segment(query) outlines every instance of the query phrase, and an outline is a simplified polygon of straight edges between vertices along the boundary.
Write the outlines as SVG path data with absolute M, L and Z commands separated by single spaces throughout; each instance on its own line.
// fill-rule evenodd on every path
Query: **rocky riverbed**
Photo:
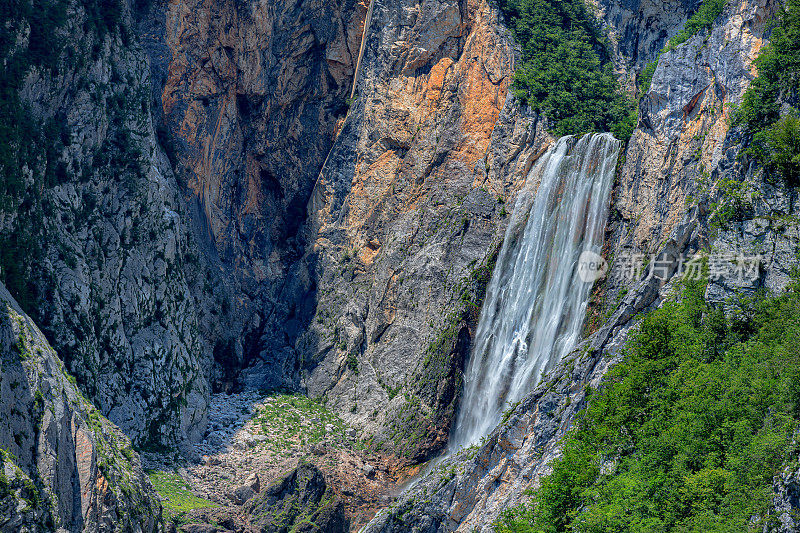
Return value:
M 337 498 L 345 503 L 345 515 L 352 530 L 363 526 L 378 510 L 390 503 L 398 485 L 418 471 L 385 456 L 368 451 L 369 444 L 358 440 L 357 431 L 321 403 L 300 395 L 276 394 L 249 391 L 237 394 L 218 394 L 211 397 L 208 429 L 202 440 L 194 445 L 197 461 L 187 462 L 175 458 L 173 463 L 148 454 L 150 471 L 174 471 L 178 473 L 192 494 L 218 505 L 213 511 L 203 507 L 185 513 L 178 521 L 193 523 L 212 519 L 218 523 L 225 522 L 224 516 L 240 517 L 247 502 L 264 491 L 281 483 L 301 465 L 312 465 L 318 469 Z

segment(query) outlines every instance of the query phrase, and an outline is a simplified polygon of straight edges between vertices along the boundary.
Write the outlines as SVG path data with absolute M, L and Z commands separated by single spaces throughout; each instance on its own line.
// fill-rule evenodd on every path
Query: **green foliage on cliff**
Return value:
M 797 455 L 791 440 L 800 417 L 800 285 L 795 285 L 785 296 L 738 299 L 730 316 L 703 301 L 704 285 L 688 284 L 679 303 L 668 303 L 645 317 L 625 349 L 625 360 L 612 370 L 605 385 L 591 395 L 586 409 L 564 442 L 564 454 L 534 496 L 534 504 L 510 510 L 496 526 L 499 532 L 615 531 L 619 532 L 704 531 L 761 531 L 768 506 L 773 477 L 788 457 Z
M 778 17 L 778 23 L 771 35 L 770 44 L 764 47 L 756 61 L 758 76 L 750 85 L 736 114 L 734 124 L 745 126 L 753 135 L 752 141 L 745 153 L 781 175 L 792 185 L 800 184 L 800 122 L 796 110 L 800 96 L 800 0 L 788 0 L 784 10 Z M 787 115 L 781 116 L 781 102 L 792 105 L 795 109 Z
M 578 134 L 597 131 L 610 131 L 623 140 L 630 138 L 637 117 L 628 97 L 619 87 L 613 72 L 606 40 L 596 19 L 582 0 L 500 0 L 500 4 L 523 51 L 523 64 L 517 71 L 515 81 L 515 95 L 534 110 L 548 117 L 557 135 Z
M 687 41 L 701 31 L 709 29 L 722 12 L 726 4 L 727 0 L 704 0 L 695 13 L 689 18 L 680 32 L 671 38 L 663 51 L 668 51 Z

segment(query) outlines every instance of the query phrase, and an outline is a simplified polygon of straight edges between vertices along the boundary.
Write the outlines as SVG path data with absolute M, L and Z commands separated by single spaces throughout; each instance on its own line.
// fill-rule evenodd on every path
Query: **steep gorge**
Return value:
M 161 83 L 154 88 L 165 130 L 173 148 L 178 175 L 185 184 L 184 194 L 197 238 L 215 272 L 219 268 L 223 291 L 213 291 L 223 302 L 219 314 L 206 321 L 215 338 L 213 382 L 219 387 L 239 387 L 242 383 L 260 387 L 297 387 L 299 371 L 295 343 L 314 309 L 314 280 L 293 279 L 289 274 L 305 247 L 302 228 L 311 191 L 345 112 L 367 7 L 354 1 L 320 3 L 171 2 L 151 5 L 147 24 L 139 24 L 148 33 L 151 65 Z
M 735 287 L 723 276 L 711 282 L 707 294 L 709 299 L 720 303 L 730 296 L 765 286 L 778 292 L 787 286 L 795 222 L 773 231 L 764 219 L 793 212 L 784 188 L 760 182 L 761 170 L 737 158 L 743 137 L 741 130 L 729 128 L 730 102 L 739 102 L 753 74 L 750 66 L 762 45 L 767 23 L 779 6 L 772 2 L 730 2 L 708 33 L 702 33 L 661 56 L 648 92 L 641 97 L 639 123 L 626 149 L 624 164 L 619 169 L 604 253 L 615 270 L 615 259 L 630 253 L 664 260 L 669 267 L 660 275 L 627 281 L 614 274 L 596 289 L 595 300 L 600 306 L 592 333 L 544 381 L 504 415 L 504 421 L 481 442 L 445 460 L 370 524 L 366 531 L 406 531 L 414 528 L 433 531 L 491 530 L 495 520 L 510 506 L 530 500 L 527 490 L 538 485 L 552 461 L 560 456 L 560 442 L 585 404 L 586 390 L 600 385 L 609 367 L 618 361 L 629 332 L 642 312 L 659 305 L 673 290 L 678 259 L 709 248 L 727 253 L 763 254 L 761 275 Z M 724 201 L 724 193 L 718 189 L 702 190 L 702 183 L 719 183 L 725 179 L 753 184 L 764 199 L 749 218 L 717 230 L 708 218 Z M 637 37 L 646 42 L 648 34 L 641 26 Z
M 522 108 L 510 93 L 520 54 L 498 6 L 487 0 L 371 0 L 372 24 L 364 30 L 368 3 L 349 0 L 187 2 L 183 0 L 97 3 L 74 0 L 56 3 L 69 15 L 50 31 L 59 39 L 52 66 L 34 61 L 12 89 L 35 123 L 61 125 L 23 155 L 23 139 L 4 138 L 23 177 L 0 208 L 4 281 L 37 322 L 87 398 L 143 450 L 161 452 L 205 439 L 209 393 L 261 389 L 297 389 L 322 402 L 356 430 L 358 441 L 394 465 L 417 465 L 445 448 L 460 398 L 464 367 L 473 344 L 481 305 L 513 206 L 531 168 L 555 142 L 545 118 Z M 780 5 L 770 0 L 731 1 L 713 27 L 661 56 L 650 87 L 639 102 L 639 119 L 616 177 L 604 255 L 613 258 L 626 252 L 680 254 L 712 245 L 733 250 L 761 241 L 767 263 L 755 286 L 784 288 L 794 256 L 796 224 L 776 230 L 775 215 L 791 213 L 795 200 L 784 188 L 769 185 L 737 157 L 743 132 L 729 127 L 730 104 L 738 102 L 754 73 L 752 63 L 767 36 L 767 22 Z M 630 291 L 612 278 L 596 288 L 592 303 L 595 334 L 556 368 L 483 443 L 428 475 L 367 529 L 393 531 L 485 528 L 544 474 L 583 399 L 583 385 L 599 383 L 638 312 L 659 303 L 666 280 L 646 280 Z M 638 75 L 697 8 L 698 2 L 600 1 L 595 4 L 610 40 L 616 74 L 634 91 Z M 708 225 L 720 178 L 753 181 L 765 199 L 752 218 L 716 233 Z M 4 30 L 3 56 L 14 57 L 43 31 L 38 20 L 23 21 Z M 721 301 L 735 290 L 723 280 L 710 286 L 709 295 Z M 115 24 L 103 26 L 110 4 L 120 9 Z M 363 53 L 358 78 L 353 80 L 360 49 Z M 706 181 L 712 188 L 705 198 L 699 189 Z

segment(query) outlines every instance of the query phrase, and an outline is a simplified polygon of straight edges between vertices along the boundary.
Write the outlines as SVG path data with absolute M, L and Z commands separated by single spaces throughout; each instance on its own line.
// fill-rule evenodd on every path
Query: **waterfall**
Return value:
M 582 281 L 578 274 L 578 259 L 584 251 L 600 252 L 608 211 L 609 199 L 620 143 L 609 134 L 588 134 L 579 139 L 564 136 L 541 158 L 527 176 L 525 185 L 518 196 L 481 312 L 474 345 L 465 374 L 464 392 L 451 441 L 451 449 L 474 443 L 496 426 L 505 407 L 519 400 L 538 383 L 544 373 L 551 369 L 577 344 L 584 321 L 592 283 Z

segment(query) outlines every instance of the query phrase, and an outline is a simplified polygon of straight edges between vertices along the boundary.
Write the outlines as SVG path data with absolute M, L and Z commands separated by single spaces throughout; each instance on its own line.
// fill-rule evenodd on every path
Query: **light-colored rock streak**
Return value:
M 350 98 L 354 98 L 356 91 L 356 84 L 358 80 L 359 73 L 366 43 L 366 39 L 370 28 L 373 10 L 373 0 L 369 0 L 369 6 L 364 24 L 364 28 L 360 45 L 358 58 L 356 64 L 351 93 Z
M 576 268 L 581 254 L 586 251 L 600 252 L 616 161 L 621 144 L 609 134 L 591 134 L 577 140 L 571 137 L 563 137 L 529 173 L 525 188 L 518 197 L 481 314 L 474 347 L 465 378 L 465 390 L 452 443 L 456 446 L 469 445 L 488 433 L 498 423 L 503 407 L 519 400 L 538 383 L 543 373 L 551 369 L 576 345 L 580 334 L 592 284 L 581 281 Z

